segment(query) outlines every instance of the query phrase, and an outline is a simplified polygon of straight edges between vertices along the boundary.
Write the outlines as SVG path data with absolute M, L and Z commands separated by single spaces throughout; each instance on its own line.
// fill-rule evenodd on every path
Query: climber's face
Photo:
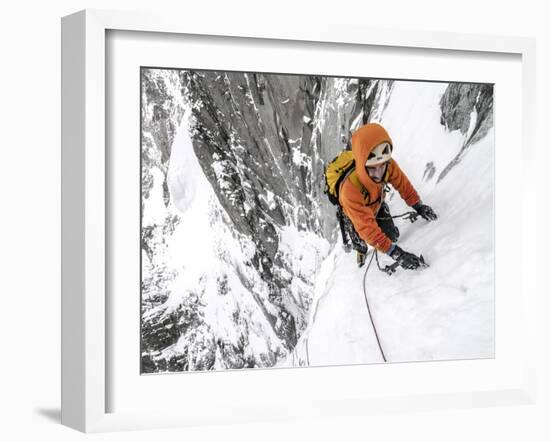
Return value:
M 369 176 L 374 182 L 378 183 L 382 181 L 386 172 L 387 167 L 388 165 L 388 161 L 384 162 L 384 163 L 373 166 L 366 166 L 366 169 Z

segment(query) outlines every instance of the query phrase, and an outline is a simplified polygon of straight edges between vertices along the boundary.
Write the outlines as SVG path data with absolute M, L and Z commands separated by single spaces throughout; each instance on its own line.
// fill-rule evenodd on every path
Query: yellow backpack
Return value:
M 346 177 L 354 171 L 355 167 L 352 151 L 348 150 L 344 150 L 328 164 L 325 170 L 325 187 L 324 192 L 328 197 L 330 202 L 335 205 L 339 205 L 339 192 L 340 186 Z

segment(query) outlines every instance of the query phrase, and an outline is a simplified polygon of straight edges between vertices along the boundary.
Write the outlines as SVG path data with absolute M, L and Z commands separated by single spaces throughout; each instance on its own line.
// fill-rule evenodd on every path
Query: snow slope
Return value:
M 380 122 L 387 127 L 395 146 L 394 156 L 418 190 L 424 202 L 431 205 L 439 216 L 437 221 L 429 223 L 420 218 L 415 224 L 397 219 L 401 234 L 399 245 L 404 249 L 424 256 L 430 267 L 421 271 L 407 271 L 400 268 L 392 277 L 378 271 L 374 260 L 366 276 L 366 291 L 383 349 L 389 362 L 415 361 L 494 357 L 494 267 L 493 234 L 494 133 L 492 128 L 484 139 L 470 147 L 463 159 L 439 184 L 435 177 L 425 181 L 425 165 L 430 161 L 438 174 L 456 156 L 468 135 L 456 131 L 449 134 L 439 122 L 439 99 L 445 88 L 446 84 L 397 82 Z M 375 363 L 382 360 L 367 312 L 362 283 L 366 266 L 359 270 L 355 262 L 355 253 L 346 254 L 339 243 L 323 264 L 319 273 L 309 325 L 292 354 L 281 366 Z M 395 192 L 388 199 L 393 215 L 409 210 Z M 394 262 L 388 257 L 379 253 L 381 266 Z M 475 111 L 470 120 L 475 121 Z

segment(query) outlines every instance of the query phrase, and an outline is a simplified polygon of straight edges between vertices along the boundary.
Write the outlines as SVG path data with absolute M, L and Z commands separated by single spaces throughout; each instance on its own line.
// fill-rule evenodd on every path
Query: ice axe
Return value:
M 390 265 L 386 265 L 385 267 L 380 269 L 381 270 L 386 273 L 390 276 L 394 273 L 395 273 L 399 264 L 398 262 L 394 262 L 394 263 Z M 419 257 L 420 264 L 419 268 L 428 268 L 429 266 L 425 261 L 422 254 Z
M 414 223 L 417 219 L 419 215 L 418 212 L 414 212 L 412 211 L 407 213 L 407 216 L 404 217 L 404 219 L 408 219 L 411 223 Z
M 402 218 L 408 220 L 412 223 L 414 223 L 417 219 L 419 215 L 419 213 L 415 211 L 409 211 L 398 215 L 387 217 L 381 219 L 393 219 Z

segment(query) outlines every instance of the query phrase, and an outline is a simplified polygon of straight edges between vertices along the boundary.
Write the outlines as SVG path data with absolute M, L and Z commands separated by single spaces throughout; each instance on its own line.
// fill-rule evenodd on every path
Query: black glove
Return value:
M 405 251 L 398 246 L 396 244 L 394 248 L 390 255 L 400 266 L 406 269 L 412 269 L 412 270 L 416 269 L 422 265 L 420 258 L 413 254 Z
M 423 218 L 428 221 L 432 221 L 437 219 L 437 215 L 436 214 L 430 206 L 422 204 L 423 203 L 419 202 L 411 207 Z

